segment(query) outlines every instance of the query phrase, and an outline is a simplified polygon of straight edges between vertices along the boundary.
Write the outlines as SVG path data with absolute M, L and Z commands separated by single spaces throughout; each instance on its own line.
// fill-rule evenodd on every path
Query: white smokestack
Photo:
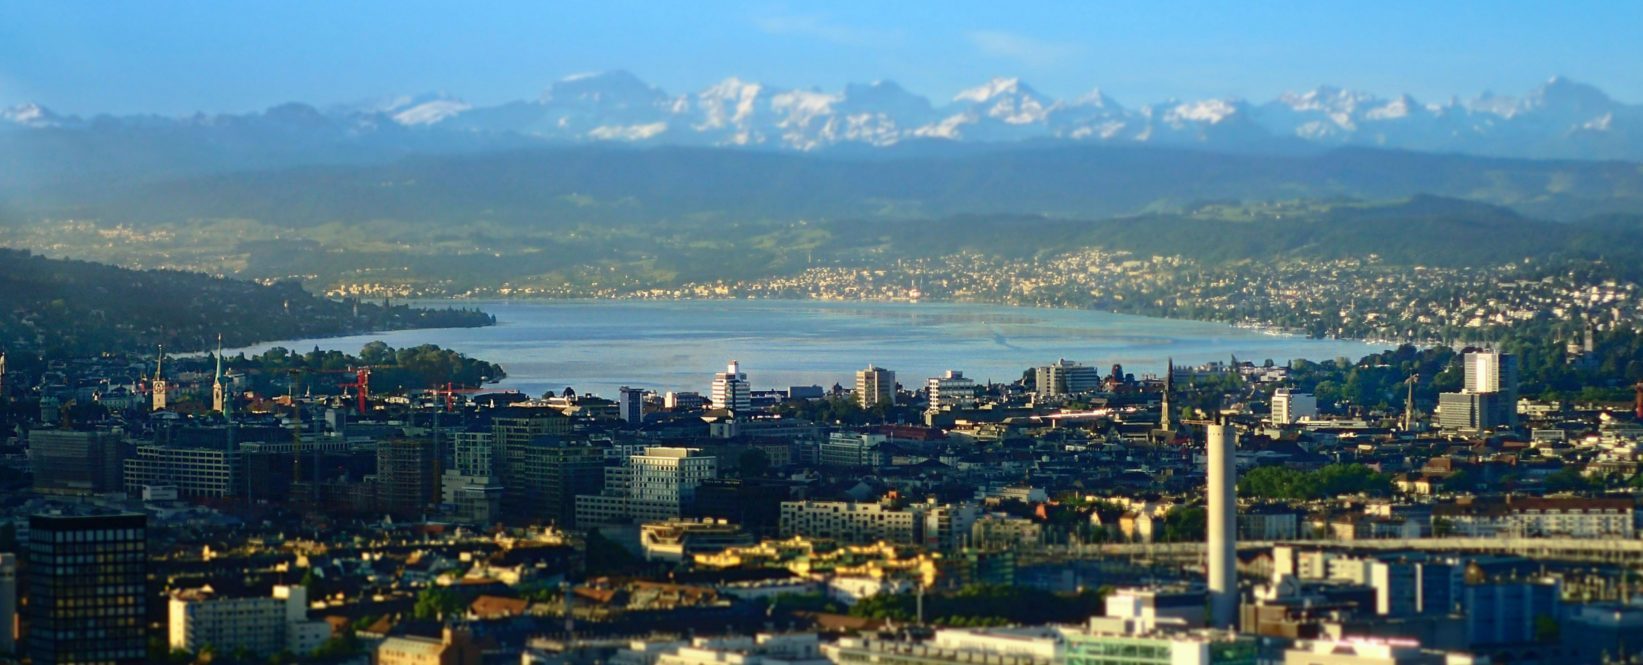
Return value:
M 1232 628 L 1235 623 L 1238 604 L 1235 562 L 1236 540 L 1236 479 L 1235 456 L 1236 432 L 1232 426 L 1221 424 L 1207 425 L 1207 543 L 1208 583 L 1212 626 L 1219 628 Z

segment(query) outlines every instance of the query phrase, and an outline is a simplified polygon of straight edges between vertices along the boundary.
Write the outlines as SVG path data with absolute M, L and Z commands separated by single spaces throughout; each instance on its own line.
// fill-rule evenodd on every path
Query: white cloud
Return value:
M 755 18 L 753 23 L 760 31 L 773 35 L 806 36 L 844 45 L 859 46 L 881 44 L 895 40 L 899 35 L 895 32 L 843 24 L 821 15 L 775 15 Z
M 982 30 L 970 32 L 966 37 L 983 53 L 990 56 L 1009 59 L 1031 67 L 1042 67 L 1052 65 L 1080 54 L 1084 50 L 1078 45 L 1070 43 L 1047 41 L 1003 31 Z

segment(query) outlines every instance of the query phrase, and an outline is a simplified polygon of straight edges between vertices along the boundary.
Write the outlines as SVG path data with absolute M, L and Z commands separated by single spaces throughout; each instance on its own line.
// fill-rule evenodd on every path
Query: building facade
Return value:
M 29 599 L 24 616 L 28 627 L 26 653 L 36 664 L 75 663 L 104 663 L 112 665 L 138 665 L 147 661 L 146 624 L 148 594 L 146 516 L 138 514 L 82 516 L 34 515 L 29 520 L 26 585 Z
M 866 368 L 856 372 L 855 395 L 858 405 L 864 408 L 871 408 L 881 405 L 893 406 L 896 402 L 896 387 L 895 372 L 870 365 Z

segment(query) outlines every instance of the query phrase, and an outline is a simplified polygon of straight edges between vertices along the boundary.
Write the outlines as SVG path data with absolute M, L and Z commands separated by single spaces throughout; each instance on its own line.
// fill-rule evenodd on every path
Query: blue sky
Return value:
M 481 105 L 536 96 L 553 81 L 568 74 L 621 68 L 673 93 L 695 91 L 730 75 L 777 85 L 837 90 L 846 83 L 890 79 L 939 101 L 994 76 L 1018 76 L 1052 97 L 1074 97 L 1097 87 L 1132 107 L 1172 97 L 1238 96 L 1257 100 L 1326 83 L 1389 95 L 1406 91 L 1429 102 L 1488 90 L 1517 96 L 1557 73 L 1596 85 L 1625 102 L 1643 102 L 1643 2 L 911 2 L 696 2 L 652 1 L 435 3 L 414 1 L 146 2 L 0 0 L 0 107 L 31 100 L 68 113 L 142 113 L 241 112 L 293 100 L 325 105 L 405 93 L 446 91 Z

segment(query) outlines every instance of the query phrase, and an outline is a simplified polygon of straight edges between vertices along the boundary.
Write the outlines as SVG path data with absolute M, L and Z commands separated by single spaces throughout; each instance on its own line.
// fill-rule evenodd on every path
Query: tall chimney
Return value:
M 1218 628 L 1234 628 L 1238 604 L 1235 562 L 1236 540 L 1236 480 L 1235 457 L 1236 431 L 1231 425 L 1218 422 L 1207 426 L 1206 432 L 1208 465 L 1207 474 L 1207 583 L 1209 594 L 1212 626 Z

